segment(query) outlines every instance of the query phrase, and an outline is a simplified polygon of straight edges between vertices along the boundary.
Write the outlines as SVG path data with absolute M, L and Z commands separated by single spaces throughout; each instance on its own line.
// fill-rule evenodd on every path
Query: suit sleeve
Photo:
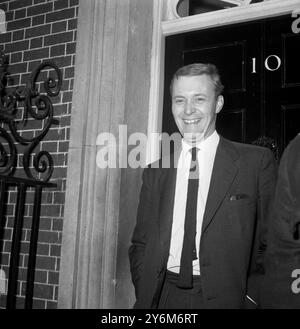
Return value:
M 139 203 L 137 213 L 137 219 L 133 234 L 129 251 L 130 268 L 132 277 L 132 281 L 135 288 L 136 297 L 138 297 L 139 289 L 139 285 L 144 265 L 144 257 L 145 249 L 147 242 L 147 235 L 149 222 L 149 217 L 151 213 L 151 206 L 152 202 L 151 191 L 151 168 L 145 168 L 143 172 L 142 179 L 142 185 L 140 195 Z
M 259 302 L 259 288 L 264 272 L 264 256 L 267 245 L 267 238 L 269 211 L 273 197 L 276 183 L 277 167 L 273 154 L 270 150 L 266 149 L 261 159 L 258 175 L 258 184 L 257 213 L 257 222 L 255 235 L 248 280 L 248 284 L 247 295 L 258 304 Z

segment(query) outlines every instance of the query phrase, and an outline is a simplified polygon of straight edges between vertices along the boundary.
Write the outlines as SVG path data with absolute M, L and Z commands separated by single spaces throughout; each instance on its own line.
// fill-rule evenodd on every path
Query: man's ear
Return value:
M 217 99 L 216 107 L 216 111 L 214 112 L 218 113 L 222 110 L 224 103 L 224 97 L 221 95 L 219 95 Z

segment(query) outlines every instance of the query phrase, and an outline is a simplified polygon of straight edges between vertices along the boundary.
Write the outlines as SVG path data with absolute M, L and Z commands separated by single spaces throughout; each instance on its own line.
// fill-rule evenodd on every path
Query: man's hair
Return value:
M 220 75 L 217 68 L 214 64 L 206 63 L 208 64 L 200 63 L 193 63 L 195 64 L 190 64 L 182 67 L 177 70 L 173 76 L 170 86 L 170 91 L 172 96 L 172 94 L 174 81 L 180 77 L 181 76 L 197 76 L 205 74 L 209 76 L 212 82 L 215 87 L 215 91 L 216 97 L 217 97 L 222 94 L 224 87 L 222 84 L 221 80 Z

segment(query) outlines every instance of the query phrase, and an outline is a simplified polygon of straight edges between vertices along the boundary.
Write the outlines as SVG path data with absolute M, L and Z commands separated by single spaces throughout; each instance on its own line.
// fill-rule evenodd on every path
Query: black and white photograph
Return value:
M 0 315 L 16 310 L 49 310 L 44 313 L 51 323 L 59 310 L 93 310 L 93 313 L 69 313 L 69 320 L 83 321 L 89 316 L 91 328 L 107 325 L 128 327 L 146 324 L 161 325 L 200 325 L 206 310 L 228 310 L 259 310 L 300 309 L 300 0 L 0 0 Z

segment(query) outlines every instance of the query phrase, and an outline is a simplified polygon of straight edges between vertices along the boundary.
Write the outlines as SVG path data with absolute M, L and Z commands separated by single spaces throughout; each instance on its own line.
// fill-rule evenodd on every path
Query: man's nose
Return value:
M 195 112 L 195 110 L 194 106 L 193 101 L 187 101 L 185 105 L 185 114 L 189 115 Z

